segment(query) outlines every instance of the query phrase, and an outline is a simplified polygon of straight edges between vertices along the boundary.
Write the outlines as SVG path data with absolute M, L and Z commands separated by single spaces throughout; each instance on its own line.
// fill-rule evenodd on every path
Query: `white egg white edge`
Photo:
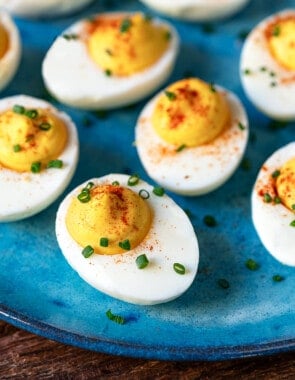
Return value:
M 288 9 L 281 12 L 274 14 L 260 22 L 252 31 L 246 39 L 241 53 L 240 64 L 240 76 L 242 85 L 247 96 L 257 108 L 263 113 L 276 120 L 295 120 L 295 88 L 294 71 L 286 69 L 276 61 L 269 50 L 267 41 L 264 35 L 264 31 L 268 24 L 278 17 L 283 17 L 289 14 L 295 15 L 295 9 Z M 289 79 L 289 83 L 281 83 L 281 79 Z M 264 72 L 262 68 L 267 68 Z M 274 87 L 271 83 L 275 83 Z
M 4 89 L 9 83 L 15 75 L 20 63 L 22 49 L 20 35 L 17 27 L 9 14 L 5 11 L 0 9 L 0 22 L 4 27 L 8 34 L 9 42 L 9 46 L 8 50 L 4 56 L 0 60 L 0 91 Z
M 82 39 L 76 39 L 68 40 L 63 37 L 65 35 L 79 35 L 82 33 L 84 22 L 90 22 L 85 19 L 74 24 L 62 33 L 55 41 L 49 49 L 43 61 L 42 68 L 42 74 L 45 85 L 50 93 L 61 102 L 73 107 L 90 110 L 101 109 L 109 109 L 123 106 L 134 103 L 147 96 L 164 83 L 170 75 L 174 67 L 179 48 L 179 37 L 177 31 L 172 25 L 157 18 L 153 18 L 152 22 L 166 26 L 171 33 L 171 37 L 167 50 L 163 55 L 153 66 L 133 75 L 124 77 L 112 76 L 107 76 L 103 70 L 99 68 L 91 58 L 86 45 Z M 132 15 L 135 13 L 125 13 L 112 12 L 104 14 L 100 16 L 110 17 L 116 14 L 125 15 Z
M 66 124 L 68 131 L 68 140 L 65 148 L 58 158 L 63 161 L 63 167 L 59 169 L 57 168 L 46 169 L 36 174 L 29 172 L 20 173 L 0 166 L 0 186 L 1 190 L 0 207 L 0 222 L 10 222 L 26 218 L 38 213 L 47 207 L 56 200 L 59 195 L 65 190 L 73 176 L 77 165 L 79 152 L 79 144 L 76 126 L 68 115 L 59 111 L 47 102 L 39 99 L 24 95 L 18 95 L 0 100 L 0 113 L 16 104 L 19 104 L 29 108 L 48 108 Z
M 291 266 L 295 266 L 295 233 L 294 228 L 289 225 L 295 218 L 295 214 L 282 204 L 278 204 L 274 205 L 263 201 L 263 196 L 258 196 L 258 189 L 263 188 L 263 184 L 267 184 L 273 172 L 280 169 L 285 162 L 295 156 L 295 142 L 292 142 L 273 153 L 266 161 L 259 172 L 253 188 L 251 199 L 252 220 L 257 233 L 262 243 L 270 254 L 276 259 L 283 264 Z
M 243 8 L 250 0 L 232 0 L 226 1 L 215 0 L 209 2 L 206 0 L 186 0 L 175 2 L 172 4 L 171 0 L 141 0 L 144 4 L 160 12 L 169 16 L 189 21 L 207 21 L 227 17 L 237 12 Z
M 2 7 L 9 11 L 13 15 L 26 18 L 49 17 L 58 16 L 77 11 L 95 0 L 62 0 L 64 1 L 56 0 L 42 0 L 38 1 L 34 0 L 0 0 L 0 8 Z
M 173 192 L 188 196 L 202 195 L 216 189 L 226 182 L 236 170 L 244 154 L 247 145 L 249 133 L 248 118 L 244 108 L 237 96 L 217 85 L 216 90 L 222 92 L 227 99 L 230 108 L 231 116 L 231 121 L 229 127 L 223 132 L 211 143 L 191 148 L 185 148 L 179 152 L 175 152 L 176 147 L 163 141 L 156 133 L 151 123 L 151 114 L 160 94 L 156 95 L 143 109 L 138 119 L 135 131 L 136 148 L 141 162 L 149 176 L 158 183 L 167 189 Z M 162 148 L 172 150 L 172 155 L 161 155 Z M 239 127 L 239 122 L 244 128 L 242 131 Z
M 56 224 L 56 235 L 58 243 L 65 258 L 73 269 L 78 272 L 79 276 L 96 289 L 113 297 L 126 302 L 142 305 L 151 305 L 170 301 L 180 296 L 190 287 L 196 275 L 199 261 L 199 250 L 197 238 L 193 228 L 185 212 L 168 196 L 158 197 L 152 193 L 152 187 L 141 179 L 138 185 L 131 187 L 127 186 L 128 176 L 120 174 L 110 174 L 103 177 L 91 179 L 69 193 L 61 203 L 57 213 Z M 150 198 L 146 200 L 152 208 L 153 218 L 150 230 L 144 240 L 135 248 L 123 254 L 107 255 L 94 254 L 86 259 L 81 253 L 83 248 L 73 240 L 68 231 L 65 222 L 66 214 L 72 198 L 77 196 L 81 190 L 89 181 L 100 184 L 116 181 L 138 193 L 143 188 L 149 192 Z M 145 253 L 149 261 L 149 265 L 143 269 L 138 269 L 135 262 L 136 257 Z M 183 264 L 187 270 L 184 275 L 177 274 L 173 269 L 174 261 Z

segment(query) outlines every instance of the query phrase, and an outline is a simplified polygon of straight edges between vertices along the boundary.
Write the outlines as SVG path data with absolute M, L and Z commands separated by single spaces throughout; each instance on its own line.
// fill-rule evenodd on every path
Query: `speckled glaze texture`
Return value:
M 55 340 L 92 350 L 137 357 L 161 359 L 195 360 L 199 359 L 214 360 L 267 354 L 295 349 L 295 269 L 281 264 L 268 253 L 259 240 L 252 223 L 250 205 L 251 190 L 260 166 L 273 151 L 295 139 L 295 124 L 274 124 L 253 107 L 244 94 L 239 77 L 239 59 L 245 33 L 269 14 L 294 5 L 294 1 L 254 0 L 234 17 L 208 25 L 171 20 L 182 38 L 179 57 L 169 83 L 189 74 L 223 86 L 237 94 L 246 107 L 250 124 L 250 138 L 245 157 L 240 167 L 226 184 L 208 195 L 187 198 L 169 193 L 172 198 L 190 214 L 200 244 L 200 262 L 198 274 L 191 288 L 177 300 L 158 306 L 136 306 L 116 300 L 97 291 L 84 282 L 70 267 L 64 259 L 58 247 L 54 232 L 55 216 L 61 197 L 47 209 L 34 217 L 18 222 L 0 224 L 0 317 L 14 325 Z M 111 172 L 136 173 L 151 183 L 140 163 L 134 145 L 134 125 L 147 99 L 134 106 L 98 114 L 54 104 L 69 114 L 77 124 L 80 141 L 80 158 L 77 171 L 67 191 L 90 178 L 102 176 Z M 23 54 L 20 68 L 16 76 L 1 97 L 22 93 L 43 98 L 45 91 L 41 76 L 41 63 L 47 50 L 55 37 L 80 17 L 87 17 L 96 12 L 111 10 L 148 10 L 136 0 L 114 1 L 97 1 L 78 15 L 46 21 L 16 19 L 23 40 Z M 108 309 L 125 318 L 125 324 L 119 325 L 108 319 L 105 314 Z M 257 270 L 251 271 L 244 264 L 250 257 L 260 264 Z M 217 224 L 213 227 L 207 226 L 202 219 L 207 215 L 215 216 Z M 226 279 L 229 285 L 226 289 L 217 284 L 219 279 Z M 272 276 L 278 274 L 285 278 L 282 282 L 273 282 Z

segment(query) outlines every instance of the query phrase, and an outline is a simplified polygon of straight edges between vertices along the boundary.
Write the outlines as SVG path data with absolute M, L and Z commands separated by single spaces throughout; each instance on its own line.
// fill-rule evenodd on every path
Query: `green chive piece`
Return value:
M 250 69 L 246 68 L 247 69 L 244 69 L 243 73 L 246 75 L 250 75 L 252 73 Z
M 109 49 L 105 49 L 106 54 L 110 56 L 113 56 L 113 54 L 111 50 Z
M 272 174 L 272 176 L 273 178 L 277 178 L 280 174 L 280 170 L 275 170 Z
M 150 196 L 149 192 L 147 190 L 143 189 L 142 188 L 139 192 L 139 196 L 143 199 L 148 199 Z
M 291 221 L 290 225 L 291 227 L 295 227 L 295 220 Z
M 292 204 L 291 208 L 293 208 L 291 209 L 295 211 L 295 204 Z
M 276 87 L 277 86 L 277 82 L 274 82 L 274 81 L 270 83 L 271 88 L 272 87 Z
M 240 121 L 238 124 L 239 129 L 241 130 L 245 130 L 246 128 Z
M 133 175 L 131 175 L 128 179 L 128 183 L 127 181 L 128 186 L 134 186 L 138 184 L 139 183 L 139 179 L 140 179 L 139 175 L 135 174 Z
M 144 269 L 149 263 L 149 261 L 146 255 L 144 254 L 137 256 L 136 260 L 136 264 L 139 269 Z
M 170 101 L 172 101 L 176 99 L 176 94 L 173 92 L 167 90 L 163 92 L 165 93 L 165 94 Z
M 274 198 L 274 203 L 276 204 L 280 204 L 281 202 L 281 201 L 280 197 L 276 196 Z
M 284 277 L 278 274 L 274 275 L 273 274 L 272 278 L 274 282 L 280 282 L 284 280 Z
M 124 317 L 117 315 L 113 314 L 110 308 L 106 313 L 107 318 L 112 321 L 116 323 L 121 324 L 121 325 L 125 323 L 125 321 Z
M 20 152 L 21 151 L 21 147 L 20 144 L 17 144 L 13 146 L 13 151 L 16 152 Z
M 276 37 L 280 35 L 281 29 L 280 31 L 280 27 L 279 25 L 275 25 L 272 32 L 272 35 Z
M 12 109 L 14 113 L 20 114 L 24 114 L 25 112 L 25 107 L 21 105 L 15 104 L 17 105 L 14 105 Z
M 209 215 L 205 215 L 203 219 L 204 224 L 209 227 L 215 227 L 217 224 L 217 222 L 215 218 L 214 217 L 214 216 Z
M 76 34 L 72 33 L 70 34 L 63 34 L 63 38 L 67 40 L 76 40 L 80 37 Z
M 62 168 L 63 166 L 63 161 L 59 159 L 54 159 L 56 160 L 52 160 L 48 162 L 47 167 L 48 168 Z
M 269 74 L 271 77 L 275 77 L 276 75 L 276 73 L 272 71 L 270 72 L 269 73 Z
M 39 129 L 45 131 L 46 131 L 50 130 L 52 126 L 51 125 L 50 123 L 44 122 L 45 123 L 41 123 L 39 126 Z
M 131 20 L 127 18 L 123 20 L 120 26 L 120 31 L 121 33 L 125 33 L 128 32 L 132 24 Z
M 153 189 L 153 193 L 157 196 L 162 196 L 166 193 L 165 192 L 164 188 L 163 188 L 159 186 L 155 186 Z
M 220 287 L 224 289 L 228 289 L 230 286 L 229 282 L 226 280 L 226 279 L 222 278 L 217 281 L 217 282 Z
M 82 250 L 82 254 L 85 258 L 89 258 L 94 252 L 94 250 L 92 246 L 88 245 Z
M 35 119 L 38 115 L 38 111 L 33 109 L 31 110 L 26 110 L 25 112 L 25 116 L 26 116 L 31 119 Z
M 100 240 L 100 246 L 104 247 L 108 247 L 109 241 L 109 239 L 105 237 L 101 237 Z
M 35 174 L 40 172 L 41 170 L 41 162 L 33 162 L 31 165 L 31 172 Z
M 184 265 L 183 265 L 179 263 L 174 263 L 173 266 L 174 271 L 179 274 L 182 275 L 186 274 L 185 273 L 185 269 Z
M 252 259 L 248 259 L 245 264 L 245 265 L 248 269 L 253 271 L 257 270 L 260 266 L 257 262 Z
M 114 186 L 119 186 L 120 185 L 119 181 L 113 181 L 112 184 Z
M 106 69 L 105 72 L 106 76 L 111 76 L 112 75 L 112 71 L 110 69 Z
M 170 31 L 166 31 L 164 35 L 164 36 L 167 41 L 171 41 L 170 40 L 172 36 Z
M 119 242 L 119 247 L 125 250 L 130 250 L 131 248 L 130 241 L 127 239 L 121 242 Z
M 77 195 L 78 200 L 82 203 L 86 203 L 90 201 L 91 197 L 90 195 L 90 191 L 85 189 L 84 188 L 78 196 Z
M 178 148 L 177 147 L 175 151 L 177 152 L 181 152 L 182 150 L 186 148 L 186 144 L 184 144 L 180 145 Z
M 265 193 L 263 196 L 263 198 L 264 202 L 269 203 L 272 201 L 272 198 L 269 193 Z
M 212 92 L 216 92 L 216 89 L 214 83 L 210 83 L 209 87 L 210 85 L 210 91 Z
M 90 181 L 91 182 L 88 182 L 86 186 L 83 190 L 86 189 L 84 190 L 89 190 L 93 188 L 94 187 L 94 183 Z

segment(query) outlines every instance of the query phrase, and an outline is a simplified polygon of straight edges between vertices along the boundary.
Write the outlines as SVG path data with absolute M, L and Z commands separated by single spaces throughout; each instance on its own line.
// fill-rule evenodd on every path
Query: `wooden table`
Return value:
M 235 360 L 220 362 L 185 362 L 149 360 L 128 358 L 92 352 L 54 342 L 19 329 L 0 320 L 0 379 L 21 379 L 25 378 L 36 379 L 105 379 L 109 378 L 128 379 L 232 379 L 281 379 L 295 379 L 295 353 L 293 352 L 266 357 Z

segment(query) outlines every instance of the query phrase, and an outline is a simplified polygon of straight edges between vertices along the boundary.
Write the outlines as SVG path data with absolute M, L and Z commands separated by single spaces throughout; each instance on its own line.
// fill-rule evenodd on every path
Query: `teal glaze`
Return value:
M 250 120 L 251 136 L 245 157 L 249 160 L 250 167 L 246 170 L 241 167 L 226 184 L 212 193 L 201 197 L 187 198 L 170 194 L 179 205 L 189 210 L 200 243 L 200 264 L 198 274 L 191 288 L 180 298 L 170 303 L 154 306 L 136 306 L 116 300 L 97 291 L 81 280 L 65 261 L 57 244 L 54 233 L 55 216 L 61 197 L 48 209 L 27 220 L 0 225 L 0 314 L 3 319 L 17 326 L 55 340 L 92 350 L 144 358 L 191 360 L 201 359 L 212 360 L 268 354 L 295 349 L 295 269 L 283 265 L 273 259 L 262 246 L 252 225 L 250 210 L 250 193 L 260 166 L 273 151 L 293 140 L 295 136 L 295 123 L 279 129 L 270 128 L 270 120 L 257 111 L 246 98 L 242 90 L 238 74 L 239 57 L 243 42 L 240 36 L 269 14 L 295 4 L 290 0 L 252 0 L 246 8 L 234 17 L 211 24 L 215 32 L 207 33 L 201 24 L 172 21 L 182 37 L 182 45 L 175 69 L 169 82 L 179 79 L 188 73 L 221 85 L 235 92 L 245 105 Z M 150 182 L 139 161 L 132 143 L 134 139 L 134 124 L 146 100 L 133 106 L 107 112 L 105 116 L 99 118 L 93 113 L 56 105 L 70 114 L 77 124 L 81 143 L 81 153 L 77 171 L 67 190 L 92 177 L 105 175 L 110 172 L 139 173 L 142 178 Z M 32 21 L 16 19 L 23 40 L 23 55 L 21 65 L 16 77 L 1 97 L 22 93 L 40 97 L 44 97 L 44 89 L 40 72 L 42 59 L 54 38 L 77 19 L 98 12 L 120 8 L 126 10 L 142 10 L 146 8 L 135 0 L 115 1 L 98 1 L 79 14 L 65 18 Z M 105 313 L 109 309 L 127 319 L 125 325 L 119 325 L 107 319 Z M 257 271 L 250 271 L 244 266 L 247 258 L 254 258 L 261 266 Z M 209 228 L 203 222 L 204 215 L 215 215 L 217 226 Z M 227 279 L 230 285 L 228 289 L 219 288 L 217 281 L 221 278 Z M 274 274 L 281 274 L 286 279 L 278 284 L 271 281 Z

